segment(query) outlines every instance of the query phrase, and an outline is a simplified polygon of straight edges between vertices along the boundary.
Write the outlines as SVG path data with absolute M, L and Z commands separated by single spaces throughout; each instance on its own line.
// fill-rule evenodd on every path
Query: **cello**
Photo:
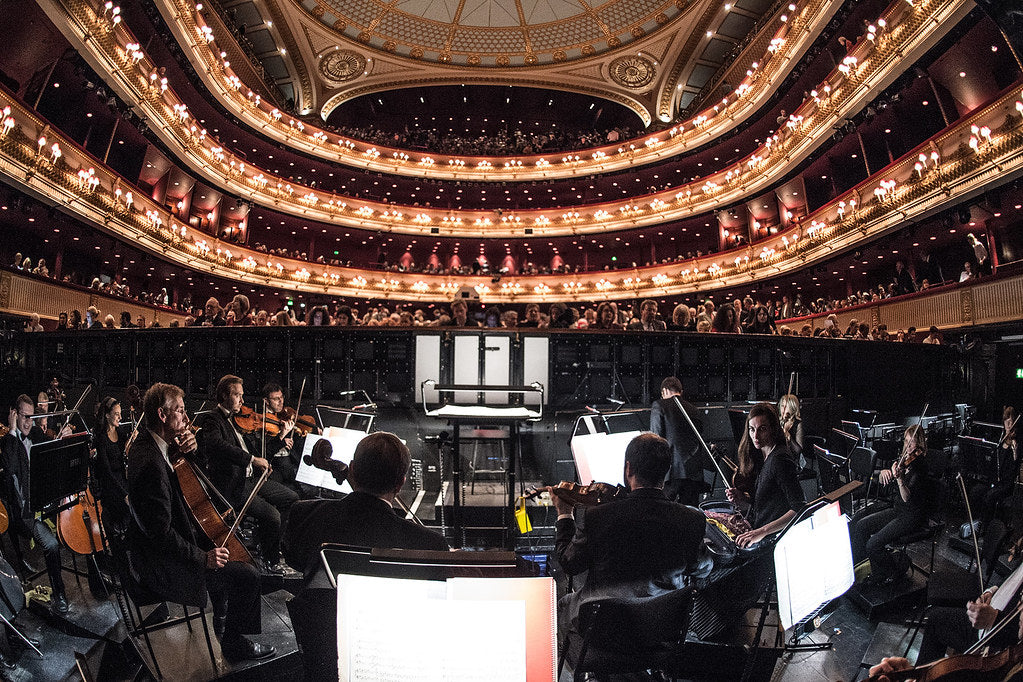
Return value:
M 255 564 L 254 559 L 225 519 L 226 515 L 233 512 L 229 504 L 217 490 L 201 470 L 190 461 L 181 450 L 179 437 L 175 439 L 176 450 L 172 456 L 172 465 L 187 506 L 196 522 L 216 547 L 227 547 L 232 561 L 240 561 Z M 214 494 L 227 509 L 222 514 L 213 503 Z M 194 434 L 200 429 L 191 425 L 191 421 L 186 421 L 186 428 Z
M 69 549 L 79 555 L 91 555 L 101 551 L 104 547 L 103 536 L 101 528 L 101 520 L 102 508 L 100 502 L 96 499 L 87 486 L 85 491 L 78 494 L 74 504 L 58 513 L 57 526 L 57 535 L 59 540 Z

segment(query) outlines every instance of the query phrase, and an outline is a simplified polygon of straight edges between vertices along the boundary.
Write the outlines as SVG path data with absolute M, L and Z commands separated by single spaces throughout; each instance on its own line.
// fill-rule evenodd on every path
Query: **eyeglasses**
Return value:
M 173 413 L 184 414 L 187 412 L 183 406 L 171 409 L 164 408 L 165 412 L 169 413 Z
M 17 412 L 17 415 L 22 418 L 30 418 L 34 416 L 34 414 L 27 414 L 19 412 Z

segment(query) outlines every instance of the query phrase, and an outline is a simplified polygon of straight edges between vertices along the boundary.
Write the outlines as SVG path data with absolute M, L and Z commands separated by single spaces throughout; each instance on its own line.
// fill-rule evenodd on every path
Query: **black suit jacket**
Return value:
M 12 526 L 17 533 L 30 536 L 34 515 L 31 508 L 30 493 L 30 468 L 28 454 L 22 442 L 14 433 L 10 432 L 0 440 L 0 487 Z M 48 440 L 40 427 L 34 425 L 28 435 L 30 441 L 34 443 Z
M 185 503 L 176 475 L 164 458 L 151 434 L 145 431 L 140 432 L 130 452 L 127 473 L 129 501 L 132 521 L 129 525 L 128 541 L 130 565 L 134 578 L 163 599 L 187 605 L 202 606 L 206 604 L 206 548 L 213 544 L 197 532 L 191 513 Z
M 591 600 L 612 597 L 637 597 L 658 595 L 684 586 L 686 576 L 706 577 L 713 565 L 703 548 L 706 520 L 704 514 L 697 509 L 669 501 L 660 489 L 645 488 L 633 491 L 624 499 L 587 509 L 580 528 L 572 518 L 558 519 L 556 526 L 556 554 L 564 570 L 571 576 L 588 571 L 584 586 L 565 598 L 563 615 L 571 627 L 575 625 L 580 605 Z
M 308 576 L 319 568 L 319 550 L 323 543 L 338 543 L 365 547 L 392 548 L 445 551 L 449 548 L 441 535 L 398 516 L 386 502 L 367 493 L 356 491 L 340 500 L 310 500 L 297 502 L 291 508 L 289 514 L 284 555 L 290 565 L 305 569 Z
M 699 442 L 676 405 L 673 398 L 655 400 L 651 407 L 650 422 L 650 431 L 666 439 L 671 447 L 673 456 L 672 464 L 669 476 L 672 480 L 685 478 L 703 481 L 703 468 Z M 695 407 L 686 401 L 679 399 L 682 405 L 698 430 L 703 428 Z
M 234 425 L 218 406 L 214 409 L 199 416 L 196 420 L 196 426 L 200 427 L 197 438 L 199 456 L 197 460 L 205 469 L 211 481 L 236 510 L 240 509 L 245 500 L 243 488 L 246 476 L 246 470 L 256 451 L 247 440 L 246 444 L 250 449 L 250 453 L 246 453 L 239 444 Z

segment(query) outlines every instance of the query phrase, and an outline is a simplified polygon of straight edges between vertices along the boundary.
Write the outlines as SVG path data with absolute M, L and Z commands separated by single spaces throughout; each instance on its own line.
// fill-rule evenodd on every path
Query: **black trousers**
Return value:
M 274 480 L 267 480 L 252 501 L 247 513 L 257 520 L 258 535 L 263 558 L 273 566 L 280 558 L 280 548 L 282 529 L 285 525 L 290 508 L 298 499 L 298 493 Z M 255 477 L 248 477 L 243 490 L 243 501 L 250 495 L 256 481 Z
M 54 534 L 41 519 L 36 518 L 32 520 L 30 528 L 31 536 L 42 549 L 46 564 L 49 581 L 56 595 L 65 594 L 65 588 L 62 576 L 62 567 L 60 553 L 60 545 Z
M 871 559 L 872 575 L 883 578 L 894 574 L 897 569 L 896 563 L 886 549 L 887 544 L 896 543 L 906 536 L 922 527 L 926 522 L 926 514 L 906 512 L 884 502 L 871 504 L 854 515 L 851 521 L 851 542 L 854 563 L 867 558 Z
M 240 634 L 257 634 L 261 632 L 260 580 L 258 571 L 250 562 L 228 561 L 222 569 L 207 570 L 206 580 L 215 616 L 226 615 L 225 628 L 225 640 Z
M 1000 504 L 1011 497 L 1016 483 L 1010 482 L 993 485 L 985 483 L 978 483 L 970 488 L 969 496 L 972 512 L 975 520 L 981 521 L 984 525 L 988 525 L 995 518 Z

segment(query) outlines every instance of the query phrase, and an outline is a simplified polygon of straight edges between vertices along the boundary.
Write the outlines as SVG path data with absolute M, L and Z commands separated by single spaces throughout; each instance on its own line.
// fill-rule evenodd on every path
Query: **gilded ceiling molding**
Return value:
M 358 42 L 380 51 L 424 62 L 483 68 L 523 68 L 575 61 L 612 52 L 624 46 L 634 49 L 640 40 L 678 22 L 694 9 L 709 0 L 601 0 L 595 3 L 576 0 L 552 0 L 532 6 L 529 17 L 521 0 L 515 0 L 513 17 L 508 3 L 468 6 L 464 0 L 458 3 L 453 16 L 445 19 L 442 15 L 443 7 L 407 0 L 400 2 L 373 0 L 290 0 L 296 10 L 331 32 L 336 40 Z
M 444 302 L 464 288 L 475 289 L 483 303 L 511 303 L 619 299 L 652 296 L 674 296 L 733 287 L 795 271 L 826 260 L 1023 175 L 1023 93 L 1017 85 L 988 106 L 923 144 L 796 224 L 753 245 L 689 260 L 636 268 L 565 275 L 505 276 L 499 284 L 491 281 L 490 276 L 456 276 L 372 271 L 278 258 L 226 242 L 184 226 L 167 209 L 79 149 L 69 138 L 48 126 L 15 98 L 0 92 L 0 171 L 14 186 L 170 262 L 236 281 L 327 295 Z M 46 143 L 36 141 L 45 133 Z
M 200 19 L 185 0 L 152 0 L 166 13 L 173 14 L 179 21 L 169 23 L 172 31 L 195 65 L 197 73 L 221 104 L 244 122 L 265 134 L 298 150 L 347 165 L 385 173 L 450 180 L 494 181 L 566 178 L 621 170 L 665 159 L 711 141 L 754 113 L 772 92 L 756 85 L 762 74 L 758 70 L 747 95 L 736 98 L 718 113 L 710 110 L 695 118 L 703 122 L 695 127 L 691 119 L 676 126 L 678 133 L 661 145 L 628 148 L 612 145 L 580 151 L 580 160 L 565 164 L 542 155 L 516 157 L 510 165 L 507 158 L 462 157 L 378 148 L 372 144 L 343 138 L 307 124 L 302 134 L 279 117 L 273 118 L 270 105 L 246 97 L 232 72 L 221 64 L 214 45 L 201 38 Z M 381 53 L 377 58 L 367 58 L 379 80 L 393 88 L 422 72 L 427 66 Z M 555 67 L 538 67 L 529 73 L 542 73 L 546 85 L 560 87 L 574 76 L 592 87 L 592 78 L 579 74 L 578 67 L 568 71 L 560 64 Z M 788 70 L 809 43 L 802 39 L 797 41 L 783 41 L 775 54 L 784 56 L 778 63 Z M 671 45 L 665 48 L 662 31 L 637 42 L 633 46 L 650 46 L 656 54 L 671 55 Z M 825 23 L 843 0 L 822 0 L 825 4 L 818 16 L 807 18 L 809 24 Z M 361 54 L 366 46 L 353 43 L 345 47 Z M 310 30 L 322 24 L 303 25 L 307 38 L 317 31 Z M 425 70 L 430 74 L 449 68 L 437 65 Z M 922 0 L 927 6 L 954 0 Z M 463 72 L 452 67 L 446 73 Z M 670 55 L 658 61 L 671 61 Z M 796 0 L 800 4 L 812 0 Z M 357 77 L 352 83 L 362 83 Z

